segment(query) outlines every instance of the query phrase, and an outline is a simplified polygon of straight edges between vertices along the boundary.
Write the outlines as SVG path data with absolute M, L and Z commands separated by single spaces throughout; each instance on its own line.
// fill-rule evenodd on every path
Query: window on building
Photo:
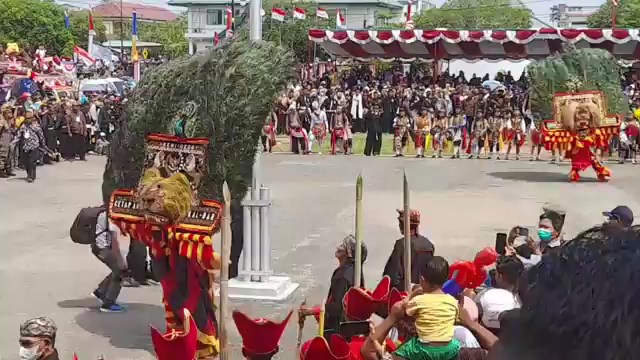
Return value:
M 207 9 L 206 14 L 206 24 L 209 25 L 223 25 L 223 12 L 222 10 L 212 9 Z

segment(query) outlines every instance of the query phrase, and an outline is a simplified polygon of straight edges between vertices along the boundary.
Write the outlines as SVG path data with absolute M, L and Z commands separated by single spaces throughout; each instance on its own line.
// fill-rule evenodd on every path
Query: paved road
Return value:
M 394 240 L 399 237 L 395 209 L 402 206 L 402 172 L 406 171 L 410 183 L 412 206 L 422 212 L 422 231 L 436 244 L 437 252 L 451 260 L 470 258 L 480 248 L 493 243 L 495 231 L 506 231 L 511 225 L 534 225 L 542 204 L 549 201 L 563 204 L 568 210 L 566 229 L 569 234 L 602 220 L 601 211 L 623 203 L 639 211 L 640 190 L 636 189 L 639 167 L 613 165 L 614 180 L 606 184 L 594 182 L 592 172 L 587 172 L 589 179 L 579 185 L 565 182 L 568 164 L 558 165 L 513 161 L 404 159 L 333 156 L 296 156 L 285 154 L 276 154 L 263 157 L 264 182 L 271 188 L 274 199 L 272 233 L 275 272 L 288 274 L 301 284 L 300 290 L 288 302 L 277 304 L 244 302 L 232 304 L 254 315 L 283 317 L 288 309 L 305 297 L 317 304 L 328 289 L 328 281 L 335 264 L 333 257 L 334 248 L 344 236 L 353 231 L 354 217 L 355 179 L 359 172 L 364 176 L 364 238 L 370 252 L 364 270 L 368 284 L 374 284 L 379 277 Z M 97 311 L 97 303 L 87 295 L 107 272 L 85 247 L 71 243 L 67 230 L 80 207 L 99 203 L 103 158 L 90 157 L 88 162 L 70 162 L 39 168 L 38 180 L 30 185 L 20 177 L 0 181 L 0 287 L 0 359 L 16 359 L 18 324 L 29 317 L 43 315 L 51 316 L 59 326 L 58 345 L 64 359 L 69 359 L 76 350 L 82 360 L 91 360 L 102 354 L 109 360 L 128 359 L 152 359 L 148 323 L 163 328 L 160 288 L 123 289 L 121 301 L 130 307 L 126 314 L 102 314 Z M 291 322 L 283 341 L 281 359 L 292 359 L 296 328 Z M 315 327 L 309 321 L 304 334 L 310 336 Z M 232 327 L 234 346 L 241 343 Z

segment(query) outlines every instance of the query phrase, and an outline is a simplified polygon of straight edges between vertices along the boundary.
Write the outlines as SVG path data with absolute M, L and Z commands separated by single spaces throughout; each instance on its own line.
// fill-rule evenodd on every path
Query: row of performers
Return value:
M 540 123 L 532 122 L 527 126 L 525 119 L 518 110 L 496 113 L 492 116 L 486 117 L 479 111 L 473 119 L 462 114 L 448 117 L 441 113 L 436 114 L 425 109 L 416 114 L 400 107 L 398 116 L 394 120 L 394 149 L 397 156 L 402 156 L 409 139 L 414 141 L 417 157 L 424 157 L 425 149 L 432 148 L 432 158 L 441 157 L 443 152 L 452 153 L 452 158 L 459 158 L 463 152 L 471 159 L 483 156 L 490 159 L 495 155 L 500 160 L 500 151 L 504 150 L 504 158 L 508 160 L 513 148 L 517 161 L 525 142 L 528 137 L 531 145 L 531 160 L 539 160 L 542 147 L 552 152 L 552 161 L 562 160 L 567 149 L 567 144 L 561 143 L 553 144 L 548 141 L 549 133 Z M 310 153 L 315 140 L 322 150 L 326 137 L 330 135 L 331 153 L 335 154 L 341 148 L 344 154 L 350 154 L 353 146 L 351 126 L 352 122 L 351 116 L 340 107 L 334 112 L 322 110 L 314 103 L 311 110 L 292 104 L 285 117 L 287 132 L 291 135 L 292 153 Z M 380 124 L 382 112 L 380 107 L 374 107 L 364 115 L 367 132 L 365 154 L 380 155 L 382 132 Z M 620 143 L 621 157 L 631 157 L 634 164 L 638 143 L 638 125 L 633 114 L 629 114 L 622 123 Z M 275 143 L 275 129 L 278 117 L 273 112 L 263 129 L 263 146 L 265 151 L 270 151 Z M 610 144 L 607 142 L 596 144 L 598 154 L 608 151 Z
M 401 157 L 410 137 L 414 143 L 418 157 L 424 157 L 425 149 L 432 148 L 434 157 L 442 157 L 442 153 L 448 148 L 453 149 L 453 158 L 459 158 L 462 150 L 470 157 L 480 158 L 481 152 L 491 157 L 506 146 L 506 159 L 514 147 L 517 160 L 527 135 L 530 132 L 533 145 L 542 145 L 540 133 L 533 123 L 528 133 L 525 120 L 519 111 L 500 113 L 486 118 L 479 111 L 473 120 L 464 115 L 446 116 L 444 112 L 436 114 L 423 108 L 418 115 L 401 108 L 392 125 L 395 131 L 394 148 L 397 156 Z M 294 103 L 289 108 L 285 118 L 287 132 L 291 138 L 292 153 L 310 154 L 315 140 L 321 150 L 328 136 L 330 140 L 332 154 L 336 154 L 337 150 L 341 149 L 345 155 L 351 153 L 353 144 L 352 117 L 339 106 L 334 112 L 321 109 L 315 102 L 310 109 L 303 106 L 298 106 Z M 374 107 L 363 115 L 367 132 L 366 148 L 371 150 L 374 155 L 380 154 L 382 135 L 381 119 L 382 111 L 380 107 Z M 263 128 L 262 143 L 265 151 L 271 151 L 276 141 L 275 130 L 279 118 L 272 112 Z

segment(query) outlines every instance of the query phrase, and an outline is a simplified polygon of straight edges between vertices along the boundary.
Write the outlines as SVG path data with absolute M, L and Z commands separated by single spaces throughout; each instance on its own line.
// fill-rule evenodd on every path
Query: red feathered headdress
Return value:
M 195 322 L 187 309 L 184 309 L 184 319 L 183 317 L 184 331 L 179 331 L 173 330 L 163 335 L 152 326 L 150 327 L 152 340 L 158 360 L 191 360 L 195 359 L 197 351 L 197 345 L 198 331 Z
M 232 316 L 238 330 L 243 340 L 243 352 L 248 358 L 251 355 L 265 355 L 272 354 L 278 351 L 278 345 L 281 337 L 293 312 L 292 309 L 287 316 L 282 322 L 278 323 L 263 318 L 255 319 L 251 319 L 244 314 L 238 311 L 233 311 Z
M 390 289 L 390 279 L 388 276 L 384 276 L 373 292 L 358 288 L 350 288 L 343 298 L 343 305 L 346 316 L 351 320 L 361 321 L 366 320 L 383 305 L 387 303 Z
M 346 360 L 350 358 L 350 346 L 340 335 L 332 334 L 329 342 L 323 337 L 316 337 L 304 343 L 301 348 L 300 356 L 300 360 Z

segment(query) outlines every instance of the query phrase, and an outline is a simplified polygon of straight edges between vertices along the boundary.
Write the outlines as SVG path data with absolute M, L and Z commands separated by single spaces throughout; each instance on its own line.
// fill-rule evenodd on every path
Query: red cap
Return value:
M 272 354 L 278 351 L 278 345 L 281 337 L 294 310 L 291 310 L 287 316 L 282 322 L 278 323 L 263 318 L 255 319 L 251 319 L 239 311 L 233 311 L 232 316 L 238 330 L 243 340 L 243 352 L 245 356 L 254 355 L 267 355 Z
M 187 309 L 184 309 L 184 319 L 183 317 L 184 330 L 180 331 L 173 330 L 163 335 L 152 326 L 150 327 L 152 340 L 158 360 L 191 360 L 195 359 L 197 351 L 197 345 L 198 331 L 195 322 Z
M 300 360 L 345 360 L 350 358 L 350 346 L 340 335 L 332 334 L 329 342 L 323 337 L 316 337 L 304 343 L 301 348 L 300 356 Z
M 350 288 L 343 298 L 343 305 L 346 316 L 351 320 L 361 321 L 369 319 L 371 315 L 379 309 L 381 305 L 387 303 L 390 287 L 390 279 L 388 276 L 384 276 L 373 292 L 372 292 L 358 288 Z
M 390 311 L 393 306 L 398 302 L 404 300 L 409 295 L 408 292 L 404 291 L 400 291 L 396 288 L 392 288 L 389 294 L 388 299 L 388 310 Z

